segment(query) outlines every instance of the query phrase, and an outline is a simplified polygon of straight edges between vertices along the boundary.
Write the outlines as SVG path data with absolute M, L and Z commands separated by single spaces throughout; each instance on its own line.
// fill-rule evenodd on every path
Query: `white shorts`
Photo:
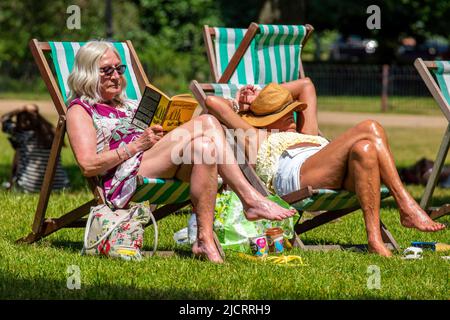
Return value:
M 324 147 L 325 145 L 321 146 L 315 146 L 301 147 L 293 149 L 285 150 L 279 158 L 278 168 L 272 182 L 273 187 L 276 193 L 281 196 L 300 190 L 300 173 L 301 167 L 306 160 Z

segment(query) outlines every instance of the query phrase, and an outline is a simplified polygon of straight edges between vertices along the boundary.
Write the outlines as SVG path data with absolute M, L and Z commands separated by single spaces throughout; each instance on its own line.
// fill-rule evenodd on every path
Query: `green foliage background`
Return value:
M 191 79 L 211 80 L 202 38 L 202 25 L 246 27 L 252 22 L 283 24 L 298 24 L 311 23 L 315 28 L 313 38 L 305 48 L 303 60 L 324 60 L 327 56 L 314 51 L 316 47 L 327 48 L 338 32 L 344 34 L 356 34 L 377 39 L 380 46 L 380 62 L 391 62 L 400 36 L 414 36 L 420 41 L 432 36 L 441 36 L 449 40 L 450 14 L 450 2 L 446 0 L 324 0 L 318 1 L 300 0 L 142 0 L 111 1 L 113 10 L 113 40 L 127 39 L 132 41 L 151 81 L 173 94 L 186 90 Z M 0 92 L 9 91 L 45 91 L 28 47 L 29 39 L 77 41 L 106 37 L 105 0 L 22 0 L 1 0 L 0 8 Z M 365 10 L 372 4 L 379 5 L 381 12 L 381 30 L 370 30 L 366 28 L 366 21 L 369 15 Z M 70 30 L 66 24 L 71 12 L 66 12 L 69 5 L 78 5 L 81 11 L 81 28 Z

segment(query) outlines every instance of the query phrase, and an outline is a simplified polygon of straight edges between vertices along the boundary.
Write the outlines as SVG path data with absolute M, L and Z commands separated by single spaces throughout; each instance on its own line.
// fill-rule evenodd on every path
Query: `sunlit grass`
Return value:
M 175 250 L 176 254 L 171 257 L 152 257 L 140 262 L 129 262 L 105 258 L 81 256 L 83 229 L 68 229 L 59 231 L 32 245 L 16 245 L 14 241 L 30 232 L 39 195 L 0 191 L 0 298 L 5 299 L 449 299 L 449 262 L 441 258 L 445 253 L 426 251 L 422 260 L 407 261 L 401 259 L 401 253 L 390 259 L 363 252 L 342 251 L 322 252 L 305 252 L 295 249 L 288 254 L 301 255 L 307 266 L 295 267 L 278 266 L 242 259 L 235 253 L 228 251 L 225 265 L 216 265 L 192 258 L 189 248 L 177 248 L 172 238 L 173 233 L 187 225 L 187 214 L 172 215 L 159 222 L 160 235 L 159 250 Z M 442 132 L 436 129 L 405 129 L 387 128 L 395 158 L 401 166 L 409 166 L 423 156 L 433 159 L 438 148 Z M 361 210 L 342 218 L 337 222 L 328 224 L 302 235 L 302 240 L 308 244 L 366 244 L 365 230 Z M 63 152 L 63 164 L 69 171 L 73 188 L 65 192 L 51 194 L 48 216 L 59 216 L 91 198 L 68 147 Z M 402 248 L 408 247 L 411 241 L 429 241 L 450 242 L 450 231 L 435 233 L 423 233 L 401 227 L 393 201 L 386 200 L 382 210 L 382 218 Z M 3 181 L 7 178 L 12 152 L 4 135 L 0 135 L 0 174 Z M 81 289 L 69 291 L 67 284 L 72 274 L 68 268 L 74 265 L 80 268 Z M 380 271 L 380 289 L 368 288 L 371 266 L 378 266 Z M 334 126 L 325 126 L 321 128 L 326 136 L 332 138 L 344 131 L 346 127 Z M 450 202 L 450 193 L 449 189 L 437 189 L 435 195 L 438 202 Z M 145 250 L 152 250 L 153 229 L 149 228 L 145 233 Z M 415 199 L 421 198 L 423 186 L 408 186 Z M 440 219 L 446 223 L 450 223 L 450 216 Z

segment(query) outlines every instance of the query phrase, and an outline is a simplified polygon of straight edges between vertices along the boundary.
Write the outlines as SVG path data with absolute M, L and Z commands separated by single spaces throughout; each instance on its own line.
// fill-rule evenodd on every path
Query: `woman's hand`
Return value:
M 135 140 L 131 143 L 129 144 L 132 145 L 134 149 L 135 147 L 135 153 L 142 151 L 148 150 L 149 149 L 155 144 L 164 136 L 164 132 L 162 126 L 158 125 L 154 125 L 154 126 L 148 128 L 144 130 L 144 132 Z
M 257 88 L 253 85 L 247 85 L 238 90 L 236 99 L 238 102 L 240 107 L 240 111 L 247 111 L 249 108 L 252 102 L 254 101 L 258 94 L 258 92 Z

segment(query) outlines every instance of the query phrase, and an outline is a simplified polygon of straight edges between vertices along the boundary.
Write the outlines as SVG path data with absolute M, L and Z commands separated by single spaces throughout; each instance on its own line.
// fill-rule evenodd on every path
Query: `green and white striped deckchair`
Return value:
M 444 135 L 430 176 L 420 203 L 421 207 L 428 212 L 431 218 L 436 219 L 450 213 L 450 204 L 445 204 L 438 207 L 430 207 L 433 192 L 437 183 L 449 150 L 450 142 L 450 61 L 424 61 L 419 57 L 414 64 L 420 75 L 449 123 L 446 131 Z
M 62 96 L 65 102 L 67 101 L 69 94 L 69 89 L 67 83 L 67 79 L 73 68 L 75 57 L 80 47 L 86 43 L 84 42 L 49 42 L 51 50 L 51 54 Z M 114 42 L 113 45 L 118 52 L 123 63 L 128 66 L 124 75 L 127 83 L 126 92 L 127 98 L 134 100 L 140 100 L 141 95 L 136 76 L 132 67 L 130 52 L 126 43 L 120 42 Z
M 308 211 L 313 212 L 324 212 L 310 220 L 302 223 L 298 223 L 295 227 L 297 234 L 303 233 L 316 227 L 349 213 L 361 208 L 359 202 L 355 193 L 349 192 L 344 190 L 314 189 L 310 186 L 306 186 L 300 190 L 282 197 L 300 212 Z M 196 98 L 202 107 L 206 110 L 205 101 L 208 95 L 227 97 L 234 95 L 237 90 L 241 85 L 237 84 L 225 84 L 221 83 L 205 84 L 200 84 L 195 80 L 191 82 L 190 88 Z M 263 194 L 269 194 L 269 192 L 250 165 L 247 163 L 240 167 L 252 185 Z M 393 237 L 382 222 L 381 224 L 382 232 L 389 241 L 394 249 L 399 249 L 398 245 Z M 390 195 L 389 191 L 385 186 L 380 189 L 381 199 L 388 197 Z M 243 152 L 237 145 L 239 158 L 242 158 Z
M 306 43 L 314 29 L 311 25 L 268 25 L 251 23 L 248 29 L 230 28 L 216 28 L 204 27 L 204 36 L 208 58 L 212 75 L 216 83 L 226 83 L 240 86 L 246 84 L 254 84 L 262 87 L 271 82 L 281 83 L 303 78 L 304 74 L 301 58 L 302 48 Z M 293 119 L 297 119 L 296 112 Z
M 252 23 L 248 29 L 230 28 L 216 28 L 204 27 L 204 36 L 212 75 L 215 82 L 220 83 L 247 84 L 266 84 L 272 82 L 280 83 L 294 80 L 304 76 L 301 60 L 301 51 L 314 28 L 309 25 L 267 25 Z
M 69 93 L 67 79 L 73 67 L 76 54 L 84 42 L 40 42 L 33 38 L 29 44 L 36 62 L 54 103 L 59 116 L 54 139 L 43 183 L 31 233 L 26 237 L 18 240 L 21 242 L 32 243 L 62 228 L 73 227 L 84 227 L 85 223 L 81 218 L 88 214 L 91 206 L 105 202 L 101 188 L 96 178 L 87 178 L 94 194 L 94 199 L 84 204 L 59 218 L 45 218 L 53 179 L 57 157 L 59 156 L 65 133 L 66 103 Z M 168 204 L 157 209 L 154 213 L 155 218 L 159 219 L 181 208 L 189 203 L 189 184 L 172 179 L 154 179 L 142 178 L 138 184 L 138 189 L 131 201 L 138 202 L 150 200 L 152 204 Z M 121 58 L 122 62 L 128 66 L 125 75 L 127 82 L 126 94 L 129 99 L 140 100 L 141 92 L 149 81 L 146 76 L 134 49 L 130 41 L 113 43 Z M 54 74 L 45 55 L 46 51 L 50 53 L 52 59 Z
M 228 98 L 234 97 L 238 89 L 245 84 L 255 84 L 261 88 L 271 82 L 282 83 L 305 77 L 301 59 L 302 50 L 314 29 L 311 25 L 288 26 L 284 25 L 259 25 L 255 23 L 251 23 L 248 29 L 220 28 L 212 28 L 205 26 L 203 31 L 208 58 L 213 79 L 216 83 L 201 85 L 194 81 L 191 85 L 191 90 L 199 101 L 206 99 L 207 93 Z M 356 195 L 350 192 L 321 189 L 316 190 L 311 187 L 307 187 L 291 195 L 287 195 L 285 199 L 299 211 L 324 211 L 324 213 L 305 223 L 297 224 L 296 229 L 297 233 L 302 233 L 360 208 Z M 262 183 L 251 168 L 247 166 L 245 170 L 247 178 L 260 188 L 264 188 Z M 399 248 L 395 240 L 385 226 L 381 223 L 383 233 L 395 249 Z M 380 189 L 382 198 L 389 196 L 389 190 L 384 187 Z

